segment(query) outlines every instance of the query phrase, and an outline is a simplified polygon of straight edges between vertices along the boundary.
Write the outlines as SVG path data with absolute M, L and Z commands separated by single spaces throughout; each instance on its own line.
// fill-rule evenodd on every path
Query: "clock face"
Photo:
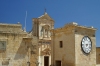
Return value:
M 86 37 L 83 37 L 81 44 L 81 45 L 83 52 L 87 54 L 90 53 L 91 49 L 92 51 L 92 44 L 91 40 L 88 36 L 84 36 Z

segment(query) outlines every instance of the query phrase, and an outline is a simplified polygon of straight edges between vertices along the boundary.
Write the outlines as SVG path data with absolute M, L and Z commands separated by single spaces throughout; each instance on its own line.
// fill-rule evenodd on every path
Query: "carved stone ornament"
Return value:
M 41 50 L 41 55 L 50 55 L 51 54 L 51 50 L 48 48 L 44 49 L 42 52 Z

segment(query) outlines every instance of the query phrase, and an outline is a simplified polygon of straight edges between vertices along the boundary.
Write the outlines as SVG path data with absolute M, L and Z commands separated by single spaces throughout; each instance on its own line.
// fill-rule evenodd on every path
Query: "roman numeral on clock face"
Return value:
M 87 38 L 85 36 L 84 40 L 87 41 Z

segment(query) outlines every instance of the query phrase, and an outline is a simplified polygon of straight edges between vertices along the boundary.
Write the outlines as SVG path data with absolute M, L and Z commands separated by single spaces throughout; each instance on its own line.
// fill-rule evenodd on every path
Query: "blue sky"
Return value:
M 100 46 L 100 34 L 99 36 L 100 32 L 100 0 L 0 0 L 0 23 L 7 23 L 11 24 L 9 23 L 17 24 L 15 23 L 20 22 L 23 26 L 24 28 L 25 20 L 25 14 L 27 10 L 27 21 L 26 25 L 27 27 L 27 31 L 30 31 L 32 28 L 32 18 L 36 18 L 40 16 L 45 13 L 44 12 L 44 11 L 46 7 L 47 12 L 55 21 L 55 28 L 57 28 L 61 27 L 70 22 L 76 22 L 80 25 L 87 26 L 93 26 L 98 29 L 96 32 L 96 40 L 97 46 Z

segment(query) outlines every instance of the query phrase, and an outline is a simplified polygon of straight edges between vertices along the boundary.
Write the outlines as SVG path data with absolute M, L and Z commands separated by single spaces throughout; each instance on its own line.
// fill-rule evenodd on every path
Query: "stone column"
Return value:
M 45 37 L 45 29 L 43 27 L 43 37 Z
M 49 37 L 49 30 L 47 30 L 47 37 Z

